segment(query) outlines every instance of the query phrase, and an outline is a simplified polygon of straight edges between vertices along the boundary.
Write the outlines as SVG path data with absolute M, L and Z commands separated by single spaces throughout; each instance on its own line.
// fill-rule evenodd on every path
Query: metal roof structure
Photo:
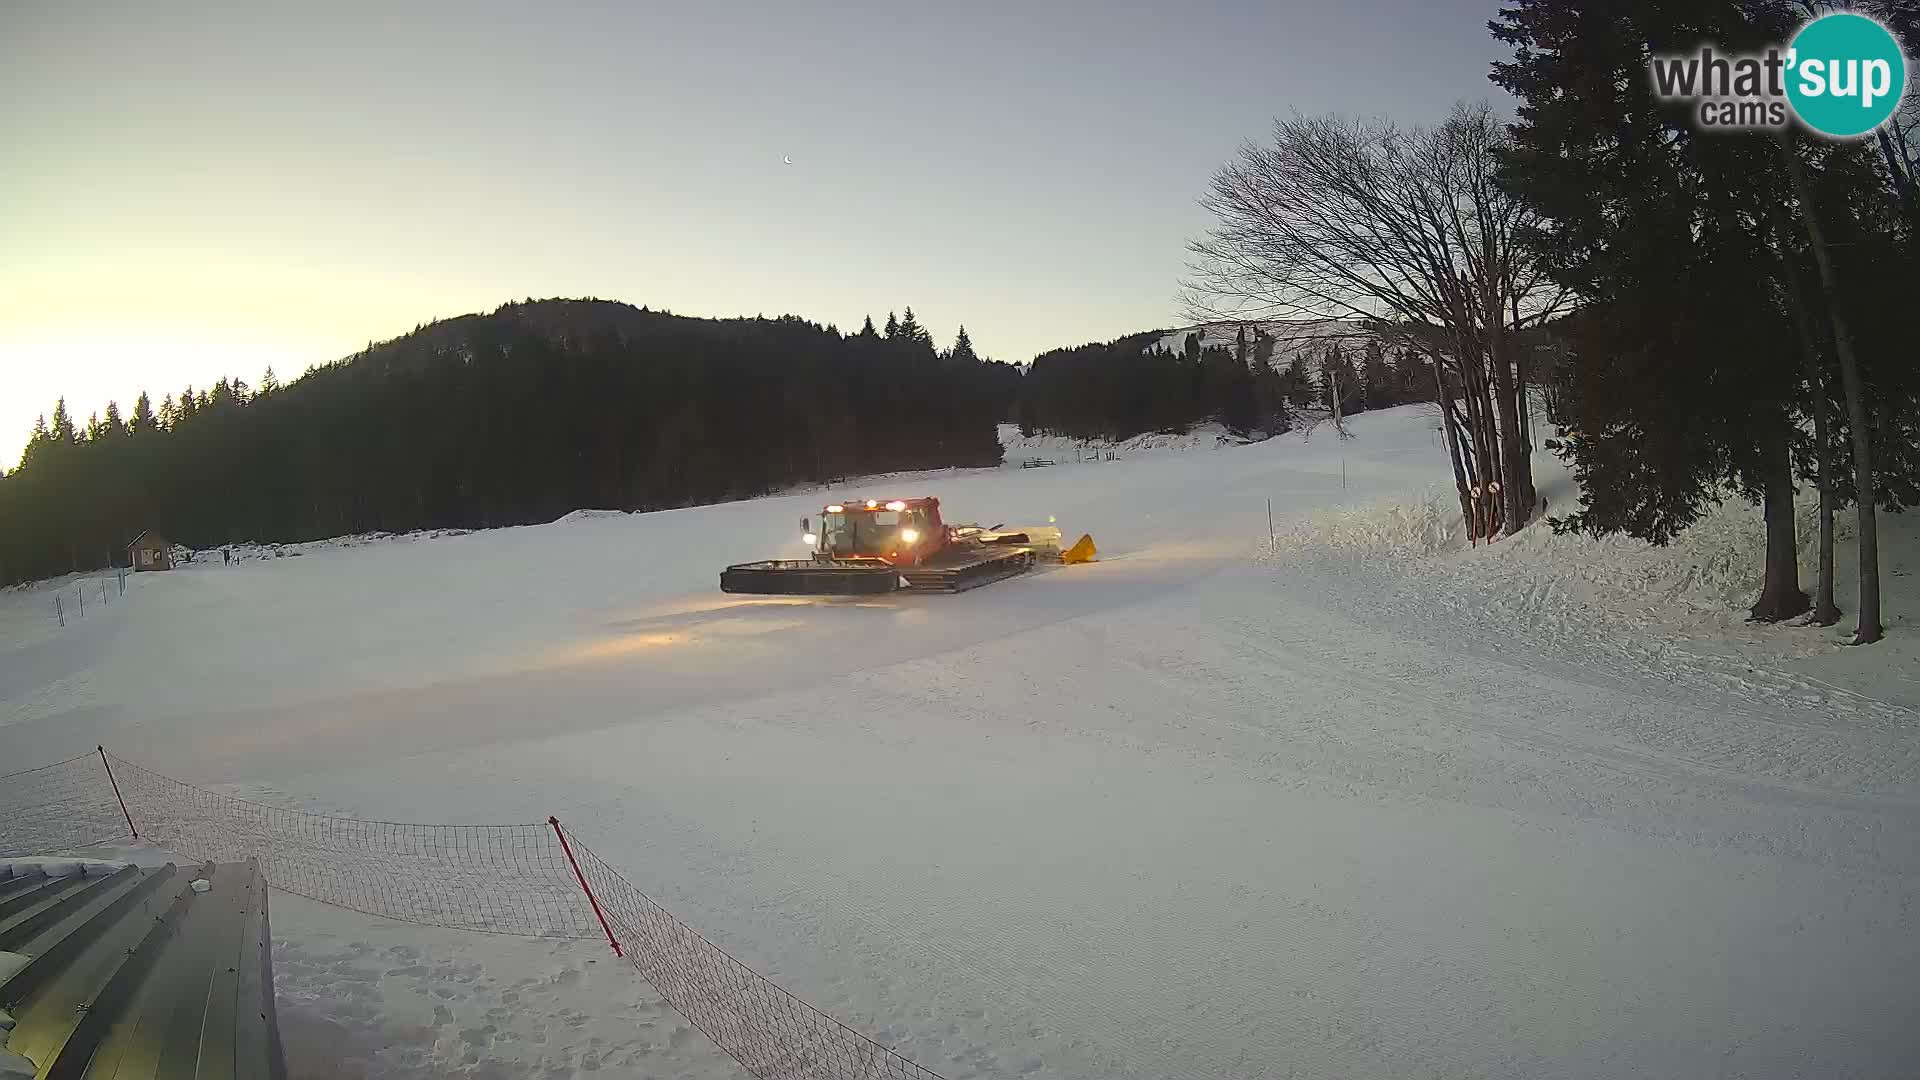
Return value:
M 1 867 L 0 918 L 0 1020 L 5 1050 L 32 1063 L 39 1079 L 82 1078 L 125 1080 L 283 1080 L 285 1069 L 274 1006 L 267 886 L 254 862 L 123 868 L 79 863 Z

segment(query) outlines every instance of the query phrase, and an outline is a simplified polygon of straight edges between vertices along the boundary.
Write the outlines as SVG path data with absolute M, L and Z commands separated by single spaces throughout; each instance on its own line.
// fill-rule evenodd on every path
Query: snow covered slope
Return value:
M 1248 438 L 1231 435 L 1222 424 L 1209 422 L 1195 425 L 1185 432 L 1151 432 L 1120 440 L 1074 438 L 1041 432 L 1030 436 L 1021 434 L 1017 425 L 1003 425 L 999 433 L 1007 464 L 1017 466 L 1030 459 L 1039 458 L 1070 464 L 1106 461 L 1111 453 L 1116 459 L 1150 453 L 1214 450 L 1248 443 Z
M 1175 353 L 1182 352 L 1188 335 L 1200 333 L 1202 348 L 1231 348 L 1236 345 L 1240 326 L 1247 326 L 1250 341 L 1257 330 L 1275 339 L 1274 366 L 1285 367 L 1297 356 L 1315 362 L 1327 346 L 1337 343 L 1349 354 L 1357 357 L 1371 336 L 1365 329 L 1350 321 L 1331 319 L 1284 321 L 1277 320 L 1203 324 L 1185 328 L 1166 334 L 1156 343 L 1156 347 Z
M 937 494 L 956 520 L 1043 520 L 1096 536 L 1103 559 L 957 595 L 823 601 L 722 596 L 714 581 L 725 563 L 795 551 L 819 492 L 649 515 L 586 515 L 546 525 L 138 575 L 109 617 L 48 631 L 34 592 L 0 598 L 0 761 L 36 765 L 103 743 L 173 775 L 295 805 L 398 821 L 533 821 L 555 813 L 689 924 L 806 1000 L 948 1077 L 1673 1076 L 1911 1075 L 1920 1050 L 1910 1011 L 1920 987 L 1920 725 L 1894 665 L 1913 644 L 1908 620 L 1877 650 L 1834 650 L 1815 629 L 1739 628 L 1791 659 L 1730 678 L 1740 639 L 1638 650 L 1681 624 L 1582 612 L 1649 610 L 1629 546 L 1530 535 L 1461 551 L 1421 495 L 1448 482 L 1431 423 L 1412 408 L 1354 417 L 1355 437 L 1156 449 L 1097 463 L 961 471 L 847 485 L 835 494 Z M 285 1028 L 300 1034 L 309 1076 L 349 1068 L 387 1077 L 556 1074 L 735 1075 L 642 987 L 623 994 L 588 947 L 477 940 L 293 904 L 276 908 Z M 1718 560 L 1680 595 L 1709 606 L 1738 598 L 1739 560 Z M 1692 555 L 1759 535 L 1757 516 L 1731 511 Z M 1515 603 L 1502 580 L 1539 585 Z
M 1405 620 L 1453 635 L 1461 625 L 1481 626 L 1488 635 L 1521 637 L 1537 651 L 1569 655 L 1612 671 L 1633 671 L 1653 682 L 1689 681 L 1733 698 L 1788 696 L 1844 714 L 1866 711 L 1907 719 L 1920 701 L 1920 637 L 1913 634 L 1913 615 L 1920 607 L 1920 515 L 1881 515 L 1883 603 L 1892 632 L 1882 644 L 1864 650 L 1839 647 L 1851 636 L 1858 566 L 1851 513 L 1836 519 L 1836 596 L 1844 616 L 1834 628 L 1807 627 L 1804 618 L 1779 627 L 1750 623 L 1745 615 L 1758 593 L 1765 539 L 1756 507 L 1736 499 L 1709 510 L 1668 546 L 1656 547 L 1621 536 L 1557 535 L 1543 524 L 1491 545 L 1468 547 L 1452 489 L 1435 487 L 1416 495 L 1316 512 L 1282 533 L 1270 552 L 1277 564 L 1340 580 L 1361 567 L 1380 603 Z M 1577 506 L 1578 491 L 1564 464 L 1543 451 L 1533 461 L 1537 485 L 1555 515 Z M 1803 497 L 1796 506 L 1801 584 L 1811 591 L 1817 556 L 1817 515 L 1813 500 Z

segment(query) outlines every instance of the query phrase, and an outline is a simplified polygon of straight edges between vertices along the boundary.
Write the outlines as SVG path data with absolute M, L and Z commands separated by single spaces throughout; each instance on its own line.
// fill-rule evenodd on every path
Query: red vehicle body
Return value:
M 810 559 L 766 560 L 727 567 L 720 577 L 721 590 L 732 593 L 795 595 L 864 595 L 901 591 L 957 592 L 1028 571 L 1040 560 L 1059 561 L 1058 530 L 1050 528 L 1006 532 L 971 526 L 954 527 L 944 520 L 937 497 L 905 499 L 866 499 L 834 501 L 823 508 L 817 527 L 811 517 L 800 521 L 804 538 L 812 550 Z
M 950 548 L 953 538 L 940 513 L 939 500 L 933 496 L 901 500 L 863 500 L 857 503 L 834 503 L 823 508 L 817 535 L 816 553 L 832 559 L 879 558 L 896 567 L 913 567 Z

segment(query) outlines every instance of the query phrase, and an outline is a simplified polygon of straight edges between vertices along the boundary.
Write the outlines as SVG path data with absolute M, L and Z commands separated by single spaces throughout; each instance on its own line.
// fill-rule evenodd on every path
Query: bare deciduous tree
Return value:
M 1497 527 L 1515 531 L 1531 516 L 1533 497 L 1529 442 L 1522 430 L 1527 390 L 1524 353 L 1511 345 L 1514 333 L 1555 315 L 1566 298 L 1519 239 L 1533 223 L 1530 212 L 1508 199 L 1492 181 L 1504 130 L 1487 105 L 1459 106 L 1444 124 L 1406 130 L 1389 122 L 1296 117 L 1276 124 L 1271 144 L 1245 144 L 1236 159 L 1218 171 L 1201 203 L 1219 218 L 1206 237 L 1194 242 L 1185 299 L 1195 319 L 1343 319 L 1383 327 L 1433 363 L 1462 508 L 1477 538 Z

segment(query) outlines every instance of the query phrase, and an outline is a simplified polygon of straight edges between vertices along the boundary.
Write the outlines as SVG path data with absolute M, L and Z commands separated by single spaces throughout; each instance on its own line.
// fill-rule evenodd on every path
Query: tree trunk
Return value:
M 1539 498 L 1531 468 L 1531 454 L 1536 444 L 1536 436 L 1531 401 L 1531 348 L 1523 346 L 1515 348 L 1510 341 L 1509 347 L 1514 359 L 1517 395 L 1524 423 L 1525 453 L 1522 459 L 1525 500 L 1530 516 Z M 1519 323 L 1518 301 L 1516 297 L 1513 318 L 1515 325 Z
M 1436 383 L 1436 398 L 1442 413 L 1444 437 L 1456 482 L 1457 491 L 1463 520 L 1466 524 L 1470 542 L 1478 537 L 1473 536 L 1474 524 L 1467 476 L 1463 466 L 1452 408 L 1451 396 L 1446 384 L 1438 352 L 1429 353 Z
M 1503 505 L 1498 493 L 1493 488 L 1496 483 L 1504 490 L 1503 471 L 1504 461 L 1492 398 L 1492 389 L 1486 372 L 1484 355 L 1476 348 L 1473 353 L 1474 387 L 1468 398 L 1470 403 L 1469 418 L 1473 426 L 1476 444 L 1476 457 L 1479 463 L 1479 495 L 1484 526 L 1483 535 L 1490 540 L 1500 530 Z
M 1484 427 L 1478 411 L 1479 393 L 1473 374 L 1476 361 L 1470 349 L 1462 349 L 1458 357 L 1461 387 L 1459 402 L 1463 414 L 1464 458 L 1472 503 L 1471 518 L 1473 540 L 1486 538 L 1484 506 L 1486 495 L 1485 487 L 1488 462 Z
M 1336 365 L 1329 364 L 1326 370 L 1326 381 L 1329 411 L 1338 438 L 1344 439 L 1349 436 L 1344 422 L 1344 414 L 1342 390 L 1339 384 L 1339 373 Z
M 1870 644 L 1881 639 L 1879 566 L 1877 544 L 1876 497 L 1869 423 L 1850 329 L 1840 305 L 1839 290 L 1804 164 L 1785 139 L 1780 143 L 1808 232 L 1833 333 L 1847 407 L 1854 461 L 1859 565 L 1858 619 L 1852 644 Z
M 1504 528 L 1508 535 L 1518 530 L 1531 517 L 1530 447 L 1521 433 L 1518 396 L 1505 333 L 1498 327 L 1490 325 L 1489 346 L 1501 446 L 1500 473 L 1502 480 L 1501 504 L 1503 509 Z M 1496 310 L 1494 314 L 1497 320 L 1501 314 Z
M 1815 385 L 1814 417 L 1815 437 L 1819 444 L 1817 471 L 1819 536 L 1817 560 L 1817 582 L 1812 621 L 1819 625 L 1830 626 L 1838 622 L 1841 614 L 1836 604 L 1834 592 L 1834 503 L 1828 448 L 1828 404 L 1824 385 Z
M 1900 155 L 1896 150 L 1886 126 L 1882 126 L 1878 132 L 1878 139 L 1884 159 L 1895 186 L 1902 209 L 1910 220 L 1920 224 L 1920 198 L 1916 197 L 1914 181 Z
M 1773 622 L 1794 617 L 1808 610 L 1808 599 L 1799 586 L 1794 513 L 1794 487 L 1790 455 L 1791 424 L 1782 412 L 1766 445 L 1761 448 L 1764 459 L 1764 517 L 1767 537 L 1765 563 L 1765 578 L 1761 595 L 1751 610 L 1750 618 L 1756 621 Z
M 1769 214 L 1782 243 L 1782 277 L 1809 384 L 1815 445 L 1815 483 L 1818 499 L 1819 541 L 1812 623 L 1823 626 L 1834 625 L 1841 616 L 1834 599 L 1834 534 L 1831 459 L 1828 442 L 1829 408 L 1822 358 L 1817 335 L 1813 332 L 1810 300 L 1784 241 L 1790 231 L 1783 211 L 1777 203 L 1769 205 Z

